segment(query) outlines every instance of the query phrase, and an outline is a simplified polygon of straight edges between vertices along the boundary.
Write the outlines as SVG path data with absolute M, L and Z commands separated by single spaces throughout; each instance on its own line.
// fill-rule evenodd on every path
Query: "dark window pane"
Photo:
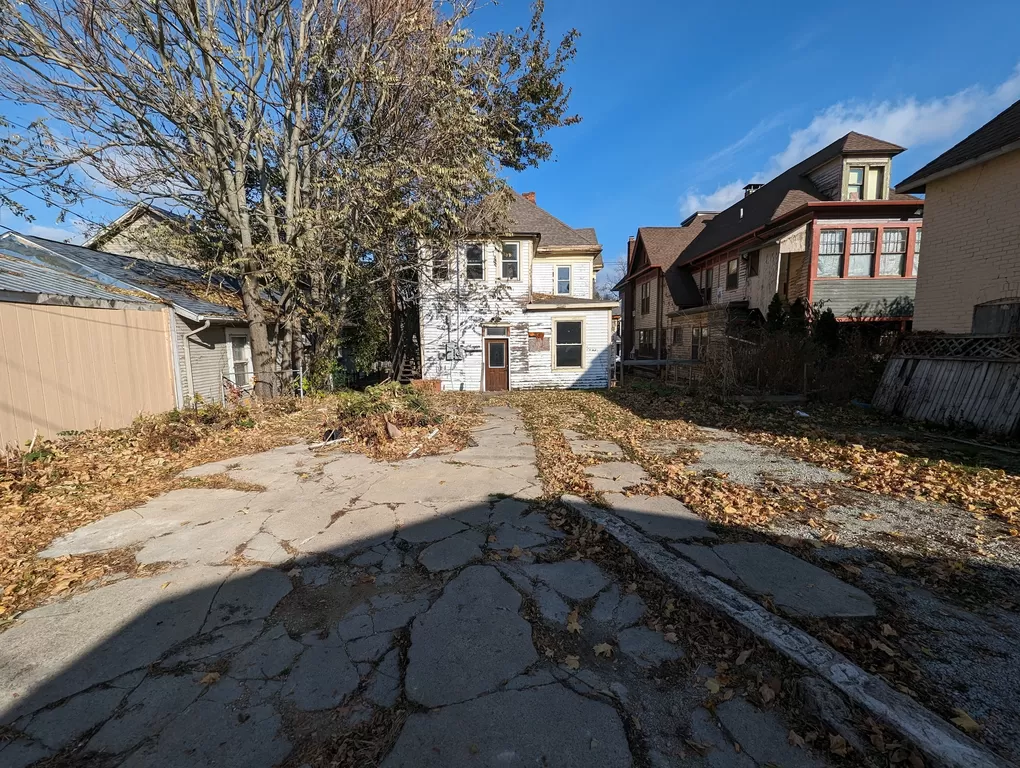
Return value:
M 448 279 L 449 271 L 449 256 L 448 252 L 443 251 L 441 252 L 436 252 L 433 257 L 433 278 L 436 280 L 444 280 Z
M 582 340 L 581 322 L 566 322 L 562 321 L 557 323 L 557 331 L 556 338 L 557 344 L 562 344 L 573 343 L 580 344 Z
M 467 263 L 467 279 L 474 280 L 479 280 L 484 279 L 484 270 L 483 251 L 481 245 L 473 244 L 467 247 L 466 257 Z
M 489 356 L 489 368 L 501 368 L 505 367 L 506 346 L 505 342 L 496 342 L 488 344 Z
M 556 363 L 557 367 L 581 367 L 582 363 L 582 351 L 580 345 L 568 344 L 557 344 L 556 349 L 556 354 L 557 358 Z

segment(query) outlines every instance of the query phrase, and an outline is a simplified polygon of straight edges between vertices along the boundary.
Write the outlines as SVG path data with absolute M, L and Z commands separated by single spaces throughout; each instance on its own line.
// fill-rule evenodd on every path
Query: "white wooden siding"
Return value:
M 533 261 L 532 282 L 532 289 L 534 293 L 555 295 L 556 291 L 556 273 L 559 266 L 571 266 L 571 297 L 592 299 L 592 260 L 578 261 L 574 259 L 562 259 L 558 260 L 554 257 L 540 256 Z

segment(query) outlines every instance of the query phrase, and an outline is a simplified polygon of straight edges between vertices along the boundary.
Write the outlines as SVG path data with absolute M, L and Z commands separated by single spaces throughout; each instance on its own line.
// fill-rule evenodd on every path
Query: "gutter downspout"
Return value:
M 176 408 L 180 409 L 184 407 L 184 402 L 182 385 L 180 353 L 177 336 L 178 332 L 176 313 L 171 306 L 168 310 L 170 314 L 170 342 L 172 358 L 172 370 L 174 382 Z
M 194 336 L 208 329 L 211 325 L 211 321 L 203 316 L 198 316 L 198 320 L 204 323 L 200 327 L 188 333 L 183 336 L 185 363 L 189 392 L 193 404 L 195 397 L 192 368 L 190 354 L 190 339 Z

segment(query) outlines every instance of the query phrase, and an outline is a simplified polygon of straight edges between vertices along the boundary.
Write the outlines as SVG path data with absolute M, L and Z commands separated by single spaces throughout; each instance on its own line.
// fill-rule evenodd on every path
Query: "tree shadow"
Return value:
M 394 532 L 356 536 L 316 553 L 295 556 L 276 566 L 253 565 L 225 574 L 226 566 L 189 565 L 144 578 L 117 581 L 28 612 L 0 637 L 0 762 L 6 766 L 134 765 L 228 766 L 293 765 L 337 747 L 339 733 L 357 733 L 358 749 L 343 741 L 347 765 L 377 765 L 400 732 L 403 716 L 426 709 L 404 696 L 400 669 L 406 663 L 409 627 L 458 572 L 483 561 L 485 550 L 508 552 L 510 536 L 542 530 L 543 519 L 504 530 L 500 510 L 517 501 L 495 497 L 485 502 L 463 502 L 443 513 L 454 523 L 424 520 Z M 907 687 L 944 717 L 960 706 L 986 723 L 988 742 L 1015 759 L 1020 709 L 1010 691 L 1020 663 L 1020 616 L 991 604 L 975 608 L 938 595 L 925 596 L 914 575 L 890 574 L 881 568 L 883 553 L 867 547 L 811 546 L 742 526 L 712 526 L 714 538 L 685 542 L 706 550 L 719 545 L 767 545 L 791 554 L 872 595 L 877 615 L 823 620 L 792 612 L 777 595 L 790 587 L 776 582 L 772 593 L 757 582 L 725 578 L 893 685 Z M 449 755 L 422 753 L 420 765 L 451 765 Z M 636 521 L 639 530 L 670 522 L 668 515 Z M 452 567 L 431 572 L 422 563 L 443 560 Z M 426 551 L 461 536 L 467 546 L 443 548 Z M 931 557 L 924 567 L 948 566 Z M 1015 583 L 1015 572 L 996 574 Z M 902 594 L 908 586 L 914 594 L 907 603 Z M 525 556 L 540 544 L 521 547 Z M 479 556 L 463 557 L 475 545 Z M 531 742 L 521 734 L 521 749 Z

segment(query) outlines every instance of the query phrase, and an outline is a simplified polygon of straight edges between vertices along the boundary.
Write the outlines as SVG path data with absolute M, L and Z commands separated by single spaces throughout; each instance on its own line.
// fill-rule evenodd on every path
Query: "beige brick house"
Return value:
M 919 270 L 916 288 L 914 330 L 983 334 L 1020 333 L 1020 101 L 896 186 L 897 193 L 925 192 L 924 266 Z

